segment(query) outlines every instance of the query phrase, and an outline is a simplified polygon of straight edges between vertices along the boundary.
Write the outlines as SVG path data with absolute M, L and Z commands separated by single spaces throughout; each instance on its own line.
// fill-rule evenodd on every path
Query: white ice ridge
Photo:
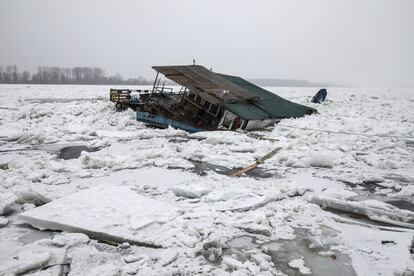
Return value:
M 141 195 L 127 186 L 121 186 L 105 185 L 103 186 L 96 186 L 91 188 L 51 202 L 40 207 L 29 210 L 19 215 L 20 220 L 26 222 L 39 229 L 45 229 L 60 230 L 70 232 L 80 232 L 97 239 L 108 240 L 119 242 L 128 242 L 133 244 L 156 247 L 162 246 L 156 242 L 156 234 L 146 228 L 163 224 L 174 219 L 177 215 L 177 210 L 175 206 L 164 202 L 151 199 Z
M 327 197 L 323 195 L 315 195 L 309 198 L 310 202 L 317 204 L 324 208 L 328 207 L 329 208 L 345 211 L 365 215 L 375 221 L 384 222 L 400 226 L 414 229 L 414 224 L 406 222 L 414 219 L 414 212 L 407 210 L 402 210 L 389 204 L 388 204 L 374 200 L 368 200 L 360 202 L 342 199 Z

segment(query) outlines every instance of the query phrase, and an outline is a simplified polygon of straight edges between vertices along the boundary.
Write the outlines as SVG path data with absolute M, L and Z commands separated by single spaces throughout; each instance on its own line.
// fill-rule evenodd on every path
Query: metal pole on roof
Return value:
M 156 78 L 155 78 L 152 90 L 152 93 L 154 93 L 155 88 L 156 84 L 159 74 L 159 73 L 157 70 Z

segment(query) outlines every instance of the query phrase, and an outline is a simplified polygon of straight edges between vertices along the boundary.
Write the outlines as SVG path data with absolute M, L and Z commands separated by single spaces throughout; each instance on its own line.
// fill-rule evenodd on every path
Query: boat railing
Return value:
M 148 90 L 140 89 L 116 89 L 112 88 L 111 90 L 110 88 L 110 100 L 113 102 L 131 102 L 131 100 L 138 100 L 140 95 L 144 94 L 148 94 L 152 91 Z M 131 93 L 137 93 L 138 95 L 139 96 L 135 96 Z
M 187 93 L 187 90 L 182 88 L 179 90 L 178 91 L 171 87 L 159 86 L 154 87 L 154 88 L 152 93 L 157 93 L 167 95 L 183 95 Z

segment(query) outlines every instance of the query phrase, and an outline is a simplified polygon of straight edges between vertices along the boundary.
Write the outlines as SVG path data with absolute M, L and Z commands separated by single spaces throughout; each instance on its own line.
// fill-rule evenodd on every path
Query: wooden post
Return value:
M 251 164 L 246 167 L 242 169 L 232 173 L 230 176 L 233 177 L 237 177 L 254 169 L 259 166 L 259 165 L 264 163 L 267 159 L 269 159 L 275 155 L 275 154 L 283 148 L 280 147 L 275 148 L 275 149 L 264 156 L 258 159 L 257 159 L 255 163 Z

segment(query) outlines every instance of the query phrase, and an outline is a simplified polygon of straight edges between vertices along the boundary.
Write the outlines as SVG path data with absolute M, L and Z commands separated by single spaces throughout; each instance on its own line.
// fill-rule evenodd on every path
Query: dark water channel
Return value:
M 408 210 L 414 212 L 414 202 L 402 199 L 398 199 L 394 200 L 390 200 L 385 202 L 389 204 L 390 204 L 401 209 Z
M 86 146 L 67 146 L 69 147 L 65 147 L 59 150 L 58 158 L 66 160 L 79 158 L 79 155 L 80 157 L 82 151 L 91 152 L 95 152 L 101 150 L 98 148 L 90 148 Z
M 34 242 L 38 240 L 45 239 L 51 239 L 54 235 L 57 232 L 54 232 L 46 230 L 42 230 L 32 229 L 34 230 L 18 238 L 18 241 L 22 242 L 24 245 L 33 243 Z

